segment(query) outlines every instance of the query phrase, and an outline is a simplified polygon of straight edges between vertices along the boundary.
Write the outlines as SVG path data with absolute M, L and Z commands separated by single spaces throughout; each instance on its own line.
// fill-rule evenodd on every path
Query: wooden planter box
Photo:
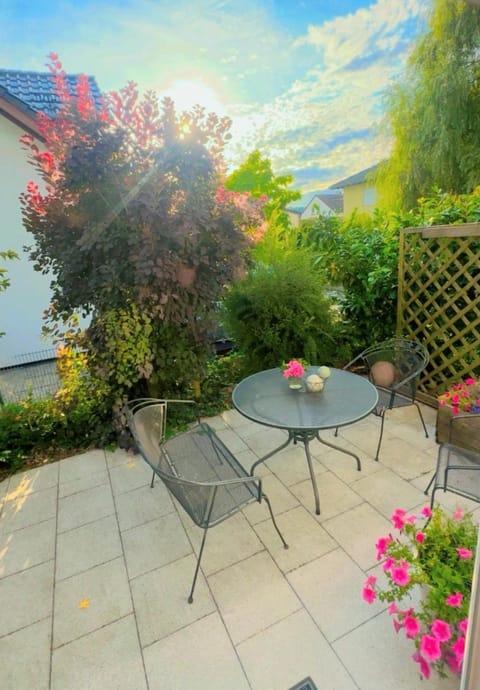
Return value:
M 459 447 L 475 451 L 480 452 L 480 414 L 472 414 L 465 418 L 459 419 L 454 422 L 451 428 L 451 436 L 449 440 L 449 424 L 452 417 L 451 407 L 445 406 L 443 407 L 438 407 L 436 425 L 436 439 L 437 443 L 441 443 L 448 442 Z

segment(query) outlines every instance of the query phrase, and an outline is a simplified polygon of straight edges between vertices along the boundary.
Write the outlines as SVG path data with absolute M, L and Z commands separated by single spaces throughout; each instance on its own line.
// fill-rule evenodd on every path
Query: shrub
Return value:
M 309 256 L 302 252 L 286 255 L 284 260 L 268 266 L 259 265 L 252 269 L 246 279 L 233 284 L 224 301 L 225 321 L 229 333 L 247 360 L 246 370 L 250 372 L 277 366 L 293 357 L 326 364 L 334 360 L 336 352 L 334 316 L 324 292 L 324 282 L 320 273 L 315 269 Z

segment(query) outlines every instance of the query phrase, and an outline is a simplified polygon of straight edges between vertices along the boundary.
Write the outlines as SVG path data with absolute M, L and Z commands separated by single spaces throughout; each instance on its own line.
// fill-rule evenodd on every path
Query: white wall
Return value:
M 26 232 L 22 224 L 19 196 L 25 189 L 27 181 L 35 178 L 35 169 L 27 163 L 27 154 L 18 142 L 23 131 L 0 114 L 0 250 L 13 249 L 21 258 L 1 263 L 7 269 L 10 285 L 6 292 L 0 293 L 0 330 L 6 333 L 0 340 L 0 367 L 21 362 L 23 355 L 52 347 L 52 342 L 41 337 L 42 313 L 48 307 L 50 300 L 49 277 L 35 271 L 22 247 L 33 243 L 33 236 Z

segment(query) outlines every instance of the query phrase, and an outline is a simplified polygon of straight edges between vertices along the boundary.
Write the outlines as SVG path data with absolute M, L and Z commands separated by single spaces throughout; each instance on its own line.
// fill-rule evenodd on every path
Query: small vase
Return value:
M 290 389 L 299 391 L 303 389 L 303 381 L 302 377 L 289 377 L 288 380 L 288 385 Z

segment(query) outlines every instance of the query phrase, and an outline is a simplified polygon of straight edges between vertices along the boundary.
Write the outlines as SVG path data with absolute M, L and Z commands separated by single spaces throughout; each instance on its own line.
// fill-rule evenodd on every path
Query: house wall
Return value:
M 371 214 L 376 206 L 377 197 L 375 188 L 370 184 L 362 183 L 348 186 L 344 188 L 344 216 L 346 217 L 350 215 L 355 209 L 360 212 Z
M 335 215 L 334 211 L 318 197 L 314 197 L 307 205 L 303 211 L 301 215 L 301 219 L 305 220 L 316 217 L 320 215 L 329 217 Z
M 7 269 L 10 285 L 6 291 L 0 294 L 0 331 L 5 331 L 5 335 L 0 338 L 0 367 L 21 363 L 24 356 L 32 352 L 48 350 L 52 347 L 51 341 L 41 338 L 42 312 L 49 306 L 50 298 L 49 277 L 35 271 L 22 247 L 33 243 L 33 238 L 23 227 L 19 199 L 19 195 L 25 188 L 28 181 L 35 178 L 35 171 L 27 162 L 27 154 L 19 143 L 19 137 L 24 133 L 20 127 L 0 115 L 0 173 L 1 177 L 0 194 L 0 250 L 12 249 L 16 251 L 20 258 L 2 263 Z

